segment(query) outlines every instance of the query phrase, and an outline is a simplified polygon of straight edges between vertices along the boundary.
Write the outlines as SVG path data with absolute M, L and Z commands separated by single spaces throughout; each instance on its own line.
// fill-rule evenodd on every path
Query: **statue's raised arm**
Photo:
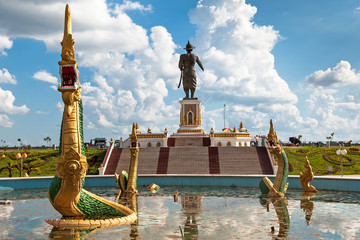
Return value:
M 194 98 L 194 94 L 196 89 L 197 79 L 195 69 L 195 64 L 196 62 L 203 71 L 204 71 L 203 65 L 202 64 L 198 56 L 192 53 L 192 51 L 195 47 L 188 42 L 185 49 L 188 52 L 185 54 L 181 54 L 178 66 L 181 72 L 180 82 L 178 87 L 180 87 L 181 83 L 182 80 L 183 82 L 183 88 L 185 92 L 186 95 L 184 99 L 189 99 L 189 89 L 191 93 L 191 98 Z

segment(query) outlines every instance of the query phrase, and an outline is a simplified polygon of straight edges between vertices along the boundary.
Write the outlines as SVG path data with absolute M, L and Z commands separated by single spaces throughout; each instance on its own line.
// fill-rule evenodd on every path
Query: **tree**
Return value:
M 330 148 L 331 142 L 332 138 L 333 140 L 334 133 L 334 132 L 330 134 L 331 135 L 325 138 L 328 140 L 328 144 L 330 145 L 328 145 Z
M 299 138 L 295 137 L 290 137 L 289 140 L 290 142 L 296 145 L 302 144 L 301 143 L 301 142 Z
M 24 163 L 23 170 L 27 172 L 28 176 L 30 176 L 30 173 L 34 171 L 37 171 L 38 175 L 41 171 L 39 167 L 36 167 L 34 166 L 30 163 Z
M 7 163 L 9 165 L 1 168 L 0 169 L 0 173 L 4 170 L 8 170 L 9 172 L 9 177 L 12 177 L 13 173 L 13 169 L 15 168 L 19 170 L 20 173 L 20 168 L 18 164 L 12 164 L 12 161 L 11 161 Z
M 1 144 L 1 147 L 5 149 L 9 148 L 8 147 L 8 145 L 7 145 L 5 140 L 0 140 Z
M 19 143 L 21 148 L 23 145 L 21 138 L 18 138 L 17 140 Z
M 46 143 L 47 141 L 47 143 L 49 146 L 50 148 L 51 146 L 51 140 L 52 140 L 49 136 L 43 139 Z

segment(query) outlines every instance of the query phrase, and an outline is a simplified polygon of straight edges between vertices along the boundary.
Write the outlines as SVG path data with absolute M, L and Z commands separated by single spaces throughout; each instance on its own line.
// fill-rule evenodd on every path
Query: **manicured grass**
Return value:
M 328 166 L 332 166 L 333 170 L 333 174 L 337 175 L 341 175 L 341 165 L 340 156 L 336 155 L 336 150 L 340 148 L 336 147 L 294 147 L 292 148 L 285 148 L 285 151 L 288 157 L 289 162 L 291 165 L 289 174 L 294 175 L 299 175 L 304 169 L 304 165 L 306 157 L 307 156 L 313 171 L 314 175 L 328 175 Z M 360 174 L 360 147 L 346 147 L 347 153 L 343 158 L 343 174 L 346 175 L 356 174 Z
M 57 159 L 59 155 L 59 150 L 25 150 L 28 155 L 23 161 L 23 168 L 31 168 L 29 176 L 53 176 L 55 175 Z M 107 149 L 87 149 L 85 152 L 89 166 L 88 174 L 93 175 L 98 173 L 97 169 L 103 161 L 106 153 Z M 0 153 L 0 170 L 5 167 L 12 166 L 12 177 L 20 177 L 20 170 L 19 172 L 20 165 L 20 161 L 14 156 L 20 151 L 5 151 Z M 9 177 L 9 169 L 3 169 L 0 174 L 0 177 Z M 26 169 L 22 172 L 28 172 L 28 170 Z M 1 157 L 4 153 L 5 158 Z M 19 152 L 21 153 L 25 151 L 23 151 Z

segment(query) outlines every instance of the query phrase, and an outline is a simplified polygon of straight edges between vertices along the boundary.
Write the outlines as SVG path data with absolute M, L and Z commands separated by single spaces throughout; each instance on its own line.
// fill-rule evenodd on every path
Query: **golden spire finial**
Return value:
M 65 15 L 64 32 L 63 39 L 61 43 L 62 47 L 62 54 L 61 52 L 62 61 L 58 61 L 59 65 L 76 64 L 75 55 L 74 45 L 75 41 L 72 37 L 72 26 L 70 10 L 69 6 L 67 3 L 65 10 Z
M 268 141 L 272 141 L 271 140 L 275 142 L 276 143 L 278 143 L 278 140 L 276 132 L 274 131 L 273 122 L 272 124 L 272 119 L 270 119 L 270 127 L 269 132 L 267 137 Z
M 64 33 L 64 36 L 71 34 L 72 34 L 72 27 L 71 16 L 70 9 L 68 4 L 66 4 L 65 15 Z
M 239 128 L 239 132 L 247 132 L 247 130 L 248 129 L 244 128 L 244 125 L 242 121 L 241 122 Z
M 132 142 L 136 142 L 137 140 L 136 128 L 136 124 L 134 123 L 133 122 L 132 130 L 132 134 L 130 136 L 130 141 Z

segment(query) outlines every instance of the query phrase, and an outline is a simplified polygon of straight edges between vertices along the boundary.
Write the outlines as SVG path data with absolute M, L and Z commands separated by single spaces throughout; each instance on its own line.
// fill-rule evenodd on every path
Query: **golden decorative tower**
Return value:
M 268 140 L 270 144 L 276 144 L 281 145 L 277 137 L 277 135 L 274 129 L 272 119 L 270 119 L 270 127 L 269 132 L 267 136 L 267 140 Z
M 64 35 L 62 43 L 62 61 L 59 62 L 61 81 L 58 87 L 58 91 L 61 92 L 63 101 L 65 106 L 62 121 L 60 141 L 60 155 L 57 162 L 56 169 L 56 174 L 51 183 L 49 190 L 49 199 L 54 208 L 65 218 L 63 219 L 49 219 L 45 221 L 54 226 L 69 226 L 93 227 L 108 226 L 116 224 L 126 224 L 134 222 L 137 218 L 136 213 L 127 207 L 100 197 L 82 188 L 88 166 L 84 152 L 82 118 L 81 88 L 78 79 L 78 74 L 76 62 L 74 58 L 74 42 L 71 31 L 71 23 L 70 8 L 66 4 Z M 95 216 L 97 219 L 90 219 Z M 87 219 L 79 219 L 85 217 Z M 99 217 L 103 217 L 100 221 Z
M 62 51 L 61 58 L 62 56 L 62 61 L 58 61 L 59 65 L 76 64 L 75 55 L 74 45 L 75 41 L 72 37 L 72 24 L 70 10 L 68 4 L 66 5 L 65 14 L 64 33 L 62 42 L 61 43 L 62 47 Z
M 62 98 L 65 106 L 63 116 L 60 147 L 61 155 L 58 159 L 56 170 L 56 174 L 62 181 L 62 185 L 60 191 L 52 202 L 54 207 L 64 216 L 85 216 L 76 206 L 78 200 L 79 202 L 79 193 L 82 187 L 82 179 L 85 177 L 88 166 L 86 159 L 82 152 L 81 126 L 82 120 L 80 122 L 79 107 L 79 102 L 81 99 L 81 88 L 78 79 L 78 72 L 76 68 L 76 62 L 74 58 L 74 41 L 72 37 L 72 33 L 70 9 L 66 4 L 65 15 L 64 35 L 62 43 L 62 61 L 59 62 L 59 67 L 61 79 L 58 89 L 62 94 Z
M 130 140 L 131 144 L 130 149 L 131 153 L 131 157 L 129 173 L 129 177 L 127 185 L 126 193 L 129 194 L 137 194 L 137 178 L 138 172 L 137 174 L 138 168 L 138 155 L 139 151 L 137 139 L 136 129 L 136 125 L 134 123 L 132 129 L 132 133 L 130 136 Z
M 247 130 L 244 126 L 243 122 L 241 121 L 240 125 L 238 130 L 240 131 L 238 132 L 247 132 Z

